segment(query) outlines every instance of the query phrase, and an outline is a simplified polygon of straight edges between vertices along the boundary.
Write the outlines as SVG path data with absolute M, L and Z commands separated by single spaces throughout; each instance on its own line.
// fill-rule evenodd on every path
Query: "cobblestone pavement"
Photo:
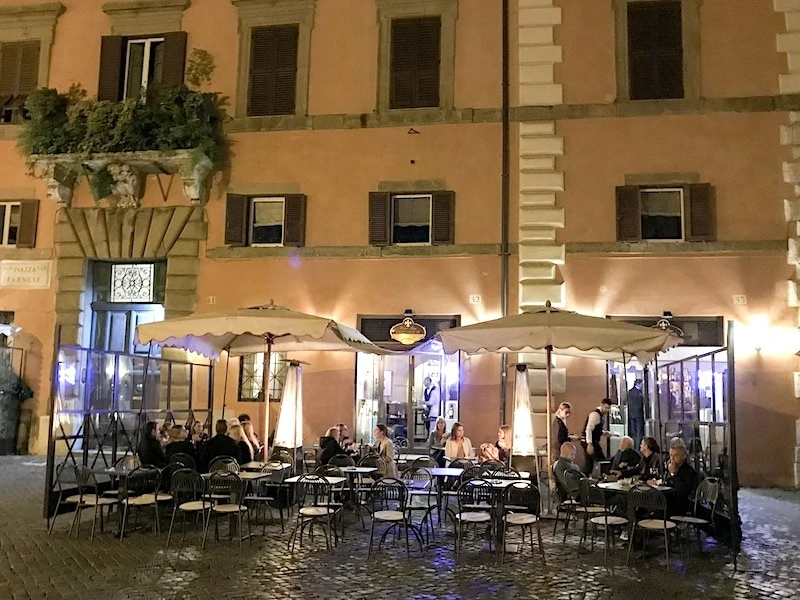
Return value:
M 437 542 L 421 554 L 418 549 L 406 560 L 403 545 L 385 547 L 367 561 L 368 532 L 348 522 L 347 539 L 332 554 L 322 550 L 319 537 L 290 556 L 285 552 L 287 536 L 277 525 L 267 527 L 267 537 L 258 537 L 240 551 L 236 543 L 224 538 L 201 551 L 196 533 L 187 534 L 186 545 L 178 551 L 179 537 L 165 550 L 165 533 L 159 538 L 148 532 L 133 532 L 121 542 L 105 532 L 89 542 L 89 526 L 82 526 L 79 539 L 66 537 L 69 518 L 62 518 L 50 537 L 41 516 L 44 462 L 40 457 L 0 457 L 0 599 L 248 598 L 380 600 L 395 599 L 519 598 L 600 600 L 613 598 L 686 599 L 800 598 L 800 494 L 792 492 L 764 492 L 745 490 L 740 495 L 745 538 L 735 573 L 732 555 L 710 541 L 701 555 L 695 543 L 687 561 L 672 559 L 672 573 L 666 573 L 664 558 L 632 558 L 630 567 L 625 567 L 622 543 L 613 548 L 608 569 L 602 565 L 602 550 L 577 554 L 577 535 L 562 548 L 560 539 L 551 538 L 552 526 L 544 527 L 547 568 L 529 554 L 510 555 L 501 567 L 476 539 L 467 541 L 459 567 L 454 567 L 453 538 L 447 529 L 438 529 Z

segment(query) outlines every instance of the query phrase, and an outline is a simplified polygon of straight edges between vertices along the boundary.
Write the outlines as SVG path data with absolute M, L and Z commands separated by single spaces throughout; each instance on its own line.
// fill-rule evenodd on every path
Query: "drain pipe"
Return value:
M 501 209 L 500 280 L 501 316 L 506 317 L 508 313 L 509 262 L 510 256 L 509 250 L 510 194 L 510 98 L 509 55 L 509 40 L 510 0 L 502 0 L 502 163 L 501 186 Z M 507 353 L 501 354 L 500 403 L 499 415 L 501 424 L 506 423 L 506 394 L 508 361 Z

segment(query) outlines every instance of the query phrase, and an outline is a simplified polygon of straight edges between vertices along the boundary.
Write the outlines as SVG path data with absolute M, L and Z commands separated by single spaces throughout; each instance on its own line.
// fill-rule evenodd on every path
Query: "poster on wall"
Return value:
M 0 263 L 0 287 L 18 289 L 46 289 L 50 287 L 51 275 L 52 261 L 48 260 L 32 260 L 28 261 L 20 260 L 2 260 Z

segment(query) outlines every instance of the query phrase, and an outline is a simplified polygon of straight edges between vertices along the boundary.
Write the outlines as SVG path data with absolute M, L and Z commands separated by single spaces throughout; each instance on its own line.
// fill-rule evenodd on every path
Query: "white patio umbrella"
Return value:
M 543 309 L 509 316 L 493 320 L 441 331 L 437 335 L 442 342 L 446 353 L 463 351 L 469 354 L 546 351 L 546 375 L 548 470 L 549 475 L 552 461 L 550 454 L 552 406 L 551 371 L 552 353 L 609 360 L 621 360 L 626 354 L 635 356 L 643 364 L 649 362 L 656 354 L 679 344 L 681 339 L 670 332 L 657 328 L 644 327 L 615 320 L 591 316 L 553 308 L 548 300 Z
M 311 351 L 344 351 L 383 354 L 392 353 L 375 345 L 358 331 L 328 318 L 298 312 L 275 304 L 271 301 L 269 305 L 228 311 L 221 313 L 199 313 L 188 316 L 138 326 L 136 330 L 137 343 L 180 348 L 216 360 L 224 350 L 234 356 L 264 352 L 264 375 L 263 390 L 266 407 L 264 439 L 266 445 L 269 435 L 269 365 L 272 352 Z

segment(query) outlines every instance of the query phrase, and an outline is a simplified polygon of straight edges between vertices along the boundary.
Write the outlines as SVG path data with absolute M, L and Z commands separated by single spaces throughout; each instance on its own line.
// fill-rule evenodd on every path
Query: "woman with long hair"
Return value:
M 253 455 L 253 460 L 261 460 L 263 457 L 263 448 L 257 435 L 255 432 L 253 425 L 251 421 L 242 421 L 241 425 L 244 435 L 250 443 Z
M 643 456 L 642 467 L 642 473 L 640 479 L 644 481 L 661 479 L 663 472 L 663 462 L 661 456 L 660 448 L 654 437 L 645 437 L 640 444 L 640 452 Z
M 374 432 L 375 440 L 375 448 L 379 456 L 385 461 L 386 467 L 386 472 L 381 474 L 387 477 L 398 478 L 397 468 L 394 459 L 394 444 L 388 436 L 388 429 L 386 425 L 381 423 L 376 425 Z
M 236 424 L 228 428 L 227 435 L 238 443 L 239 451 L 239 455 L 237 458 L 240 466 L 253 461 L 253 449 L 251 444 L 245 435 L 241 425 L 240 424 Z
M 456 421 L 451 431 L 450 437 L 445 446 L 445 456 L 450 459 L 463 458 L 472 458 L 475 456 L 473 450 L 471 440 L 464 436 L 464 426 L 460 423 Z
M 440 416 L 436 420 L 434 429 L 430 432 L 427 444 L 428 453 L 437 463 L 440 467 L 445 467 L 444 454 L 444 450 L 448 437 L 446 429 L 446 422 L 444 418 Z

